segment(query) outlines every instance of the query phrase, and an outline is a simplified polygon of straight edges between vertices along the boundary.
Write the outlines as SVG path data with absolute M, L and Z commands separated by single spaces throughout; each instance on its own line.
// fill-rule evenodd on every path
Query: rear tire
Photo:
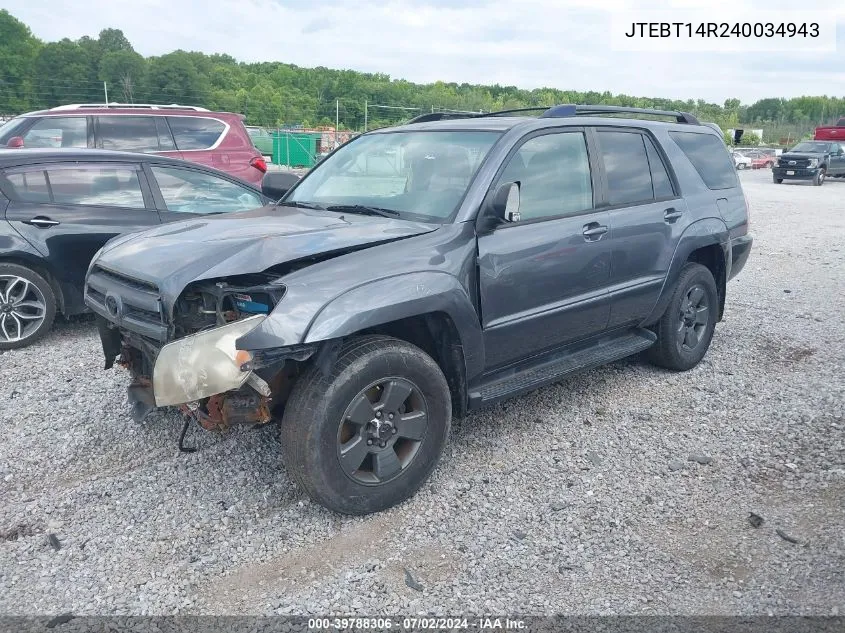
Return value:
M 778 178 L 775 176 L 773 176 L 773 182 L 776 184 L 780 184 L 784 181 L 783 180 L 782 178 Z
M 744 170 L 746 169 L 746 165 L 744 163 L 740 163 L 737 165 L 737 169 L 740 170 Z
M 315 363 L 297 381 L 286 405 L 282 423 L 282 450 L 286 468 L 291 476 L 315 501 L 336 512 L 359 515 L 380 511 L 404 501 L 418 490 L 437 464 L 448 436 L 451 420 L 451 395 L 444 375 L 434 360 L 416 346 L 384 335 L 351 338 L 341 350 L 335 364 L 325 372 Z
M 701 264 L 687 262 L 681 273 L 669 303 L 663 315 L 656 325 L 657 342 L 648 350 L 649 360 L 658 366 L 678 371 L 686 371 L 696 366 L 707 352 L 715 329 L 715 324 L 718 317 L 719 302 L 716 284 L 711 271 Z
M 56 314 L 56 300 L 54 292 L 46 279 L 31 269 L 17 264 L 0 263 L 0 349 L 4 350 L 21 348 L 29 345 L 40 339 L 50 330 Z

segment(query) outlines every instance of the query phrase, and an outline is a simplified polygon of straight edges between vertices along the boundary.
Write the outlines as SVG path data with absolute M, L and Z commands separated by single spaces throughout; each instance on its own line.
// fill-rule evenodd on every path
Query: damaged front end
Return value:
M 292 382 L 299 370 L 299 363 L 313 355 L 314 346 L 300 346 L 255 352 L 237 348 L 236 341 L 260 325 L 283 297 L 286 289 L 271 275 L 253 275 L 214 281 L 195 282 L 184 289 L 174 304 L 171 317 L 158 305 L 162 328 L 158 337 L 149 337 L 150 327 L 133 327 L 132 320 L 119 318 L 123 313 L 141 318 L 132 303 L 139 289 L 122 293 L 112 285 L 108 288 L 98 287 L 100 280 L 95 273 L 89 276 L 89 294 L 102 294 L 102 306 L 118 323 L 99 315 L 98 323 L 108 369 L 116 362 L 130 371 L 133 380 L 127 391 L 133 418 L 140 422 L 156 407 L 177 406 L 188 420 L 192 419 L 208 430 L 223 431 L 236 424 L 259 425 L 268 423 L 283 407 Z M 119 315 L 113 315 L 108 308 L 117 302 Z M 111 273 L 108 281 L 115 282 L 116 275 Z

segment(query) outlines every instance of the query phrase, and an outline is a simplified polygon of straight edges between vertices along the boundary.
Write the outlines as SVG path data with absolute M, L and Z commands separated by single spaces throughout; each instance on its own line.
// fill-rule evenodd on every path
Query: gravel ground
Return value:
M 60 324 L 40 345 L 0 356 L 0 613 L 155 614 L 396 613 L 650 614 L 845 614 L 845 324 L 845 181 L 830 180 L 822 187 L 772 184 L 767 171 L 741 175 L 751 206 L 755 246 L 745 271 L 730 284 L 726 314 L 704 363 L 691 372 L 673 375 L 632 359 L 598 369 L 459 421 L 442 464 L 420 493 L 400 507 L 366 518 L 343 518 L 310 503 L 283 472 L 276 427 L 217 435 L 194 431 L 188 438 L 201 449 L 191 456 L 177 453 L 178 418 L 160 414 L 140 426 L 131 421 L 125 399 L 126 373 L 103 370 L 98 340 L 90 318 Z M 759 527 L 751 526 L 750 512 L 764 519 Z

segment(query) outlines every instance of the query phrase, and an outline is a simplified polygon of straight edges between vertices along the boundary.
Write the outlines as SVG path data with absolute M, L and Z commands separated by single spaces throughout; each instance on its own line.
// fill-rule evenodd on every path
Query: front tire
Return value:
M 651 362 L 662 367 L 678 371 L 686 371 L 694 367 L 702 360 L 710 345 L 718 316 L 719 302 L 716 284 L 711 271 L 701 264 L 687 262 L 681 273 L 667 308 L 655 328 L 658 340 L 648 351 Z
M 824 183 L 826 175 L 826 170 L 822 167 L 816 175 L 813 180 L 813 184 L 816 186 L 822 186 Z
M 740 170 L 744 170 L 746 169 L 746 165 L 744 163 L 740 163 L 737 165 L 737 169 Z
M 54 320 L 56 311 L 56 302 L 55 295 L 50 285 L 44 277 L 29 268 L 16 264 L 0 263 L 0 350 L 21 348 L 31 344 L 43 337 L 50 329 Z
M 379 511 L 400 503 L 414 494 L 426 480 L 437 464 L 448 436 L 451 420 L 451 395 L 444 375 L 434 360 L 414 345 L 386 336 L 353 337 L 343 346 L 335 363 L 324 373 L 319 363 L 313 364 L 297 381 L 286 405 L 282 423 L 282 447 L 286 468 L 295 481 L 317 502 L 339 513 L 361 515 Z

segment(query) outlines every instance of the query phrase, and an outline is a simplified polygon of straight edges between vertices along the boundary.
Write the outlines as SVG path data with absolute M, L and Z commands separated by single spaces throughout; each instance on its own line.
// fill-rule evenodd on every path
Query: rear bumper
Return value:
M 815 178 L 819 171 L 819 168 L 802 168 L 772 167 L 772 173 L 774 178 L 788 180 L 805 180 Z M 786 173 L 788 172 L 793 172 L 790 174 Z
M 731 239 L 732 263 L 729 279 L 735 278 L 744 267 L 749 257 L 753 242 L 753 238 L 750 234 Z

